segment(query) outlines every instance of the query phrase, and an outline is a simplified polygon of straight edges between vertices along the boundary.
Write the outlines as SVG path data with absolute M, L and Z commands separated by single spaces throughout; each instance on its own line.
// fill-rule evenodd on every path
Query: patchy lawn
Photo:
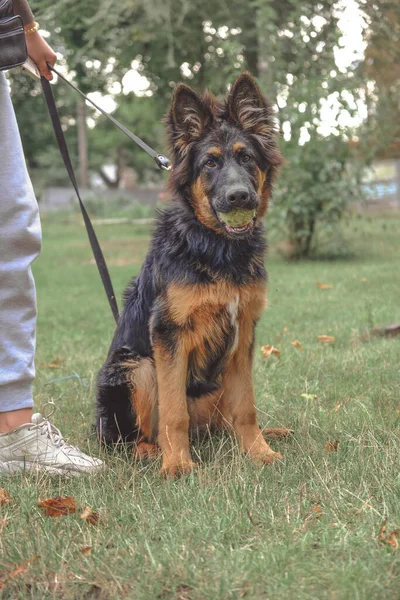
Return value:
M 260 423 L 269 427 L 288 426 L 296 431 L 292 438 L 270 444 L 284 455 L 284 464 L 259 469 L 240 456 L 233 440 L 227 435 L 204 442 L 192 450 L 201 465 L 197 473 L 184 480 L 166 483 L 158 477 L 159 464 L 134 465 L 128 455 L 106 455 L 107 471 L 96 478 L 67 481 L 42 476 L 2 479 L 1 483 L 12 499 L 0 508 L 1 551 L 0 572 L 2 598 L 26 598 L 172 600 L 378 599 L 400 597 L 400 550 L 377 538 L 383 521 L 387 518 L 387 533 L 400 528 L 400 462 L 399 455 L 400 409 L 399 386 L 400 340 L 372 335 L 372 329 L 400 320 L 400 218 L 353 219 L 343 229 L 354 258 L 346 261 L 288 263 L 271 249 L 269 260 L 269 306 L 258 329 L 255 374 Z M 113 335 L 113 322 L 80 220 L 53 216 L 44 220 L 44 248 L 35 268 L 39 302 L 36 402 L 38 411 L 50 397 L 59 407 L 53 421 L 73 443 L 95 454 L 99 453 L 92 431 L 95 378 Z M 132 274 L 137 274 L 149 243 L 149 231 L 138 225 L 98 226 L 118 296 Z M 38 501 L 55 496 L 72 496 L 83 509 L 57 518 L 46 517 L 38 507 Z M 87 505 L 100 513 L 100 521 L 94 526 L 79 516 Z M 262 356 L 261 345 L 274 345 L 281 355 Z M 334 337 L 334 343 L 317 340 L 322 335 Z

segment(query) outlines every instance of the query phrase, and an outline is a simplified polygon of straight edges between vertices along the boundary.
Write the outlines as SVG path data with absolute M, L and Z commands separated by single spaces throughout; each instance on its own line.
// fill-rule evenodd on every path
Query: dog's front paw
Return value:
M 140 442 L 133 448 L 133 456 L 135 460 L 140 461 L 150 460 L 154 460 L 158 457 L 160 452 L 158 447 L 154 444 L 149 443 L 145 442 Z
M 253 461 L 259 464 L 272 464 L 276 460 L 284 460 L 281 454 L 270 449 L 266 450 L 259 452 L 250 454 L 250 457 Z
M 196 466 L 194 462 L 190 460 L 186 461 L 170 461 L 162 466 L 160 473 L 165 479 L 174 479 L 182 477 L 190 474 Z

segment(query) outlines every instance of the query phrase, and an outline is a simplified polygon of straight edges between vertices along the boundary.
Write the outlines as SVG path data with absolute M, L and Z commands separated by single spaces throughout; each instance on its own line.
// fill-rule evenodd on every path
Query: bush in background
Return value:
M 361 198 L 360 180 L 361 168 L 352 156 L 348 144 L 337 136 L 323 137 L 315 133 L 300 149 L 296 141 L 286 142 L 284 150 L 287 165 L 283 170 L 279 186 L 275 193 L 270 218 L 270 226 L 283 232 L 288 242 L 285 253 L 291 258 L 307 258 L 321 250 L 318 240 L 326 239 L 328 233 L 329 247 L 328 252 L 334 255 L 346 253 L 338 224 L 345 215 L 350 201 Z

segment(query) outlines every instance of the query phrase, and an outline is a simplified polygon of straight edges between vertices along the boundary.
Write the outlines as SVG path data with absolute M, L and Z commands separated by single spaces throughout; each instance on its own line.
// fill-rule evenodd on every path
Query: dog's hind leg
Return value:
M 128 380 L 125 364 L 130 353 L 128 348 L 120 348 L 112 353 L 99 373 L 96 406 L 96 425 L 97 433 L 100 443 L 107 445 L 113 445 L 120 442 L 127 443 L 135 441 L 138 436 L 138 429 L 135 424 L 136 420 L 131 400 L 131 388 Z
M 136 428 L 140 433 L 140 437 L 133 451 L 134 457 L 139 460 L 156 458 L 160 452 L 155 442 L 158 431 L 157 381 L 155 367 L 153 360 L 149 358 L 142 358 L 136 361 L 133 360 L 124 362 L 127 379 L 131 392 L 131 401 L 136 419 Z

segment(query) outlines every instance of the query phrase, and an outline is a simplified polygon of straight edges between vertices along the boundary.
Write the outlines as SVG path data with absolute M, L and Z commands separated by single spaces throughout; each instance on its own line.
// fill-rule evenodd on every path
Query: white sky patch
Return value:
M 282 126 L 283 136 L 286 141 L 289 141 L 291 138 L 291 123 L 288 121 L 284 121 L 282 124 Z
M 148 79 L 144 76 L 140 74 L 139 69 L 140 65 L 139 61 L 135 60 L 131 62 L 132 69 L 127 72 L 124 76 L 122 80 L 122 90 L 124 94 L 129 94 L 127 93 L 134 92 L 138 96 L 151 96 L 150 83 Z
M 335 48 L 335 61 L 340 71 L 345 72 L 348 67 L 356 60 L 360 60 L 363 56 L 365 48 L 365 43 L 363 39 L 363 30 L 365 23 L 358 4 L 355 0 L 340 0 L 338 4 L 340 13 L 338 25 L 343 34 L 340 40 L 340 47 Z
M 108 95 L 103 95 L 99 92 L 93 92 L 86 95 L 101 108 L 105 111 L 109 113 L 113 112 L 117 108 L 117 104 L 111 95 L 107 94 Z M 92 106 L 89 102 L 87 106 Z
M 301 127 L 300 132 L 299 141 L 299 145 L 302 146 L 307 142 L 310 140 L 310 135 L 308 131 L 308 127 L 305 125 Z

